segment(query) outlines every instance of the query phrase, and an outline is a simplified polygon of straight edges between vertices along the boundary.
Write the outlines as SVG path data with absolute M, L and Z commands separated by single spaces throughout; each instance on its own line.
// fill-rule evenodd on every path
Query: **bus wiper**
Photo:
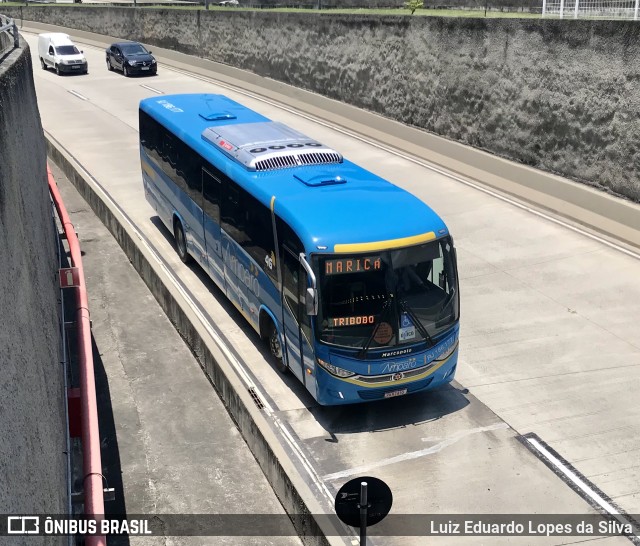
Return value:
M 413 321 L 418 330 L 425 339 L 429 342 L 431 346 L 435 345 L 434 341 L 420 321 L 411 307 L 404 300 L 400 300 L 399 303 L 401 310 L 409 315 Z
M 371 334 L 363 347 L 357 355 L 357 358 L 361 359 L 365 358 L 372 342 L 377 331 L 380 325 L 386 317 L 386 314 L 391 307 L 392 295 L 390 295 L 389 299 L 386 300 L 383 305 L 382 311 L 380 316 L 380 320 L 373 329 Z

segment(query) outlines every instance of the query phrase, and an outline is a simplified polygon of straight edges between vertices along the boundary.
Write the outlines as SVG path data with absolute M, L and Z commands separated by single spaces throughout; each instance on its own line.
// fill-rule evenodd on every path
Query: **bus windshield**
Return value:
M 423 245 L 376 253 L 321 256 L 319 260 L 319 275 L 320 303 L 316 329 L 319 340 L 324 343 L 363 350 L 394 347 L 422 342 L 433 344 L 433 339 L 448 329 L 458 319 L 459 311 L 456 268 L 452 240 L 447 237 Z

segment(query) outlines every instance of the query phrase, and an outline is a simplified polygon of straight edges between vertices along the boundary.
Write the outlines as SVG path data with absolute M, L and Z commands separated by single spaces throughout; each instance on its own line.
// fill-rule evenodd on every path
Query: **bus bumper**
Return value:
M 442 366 L 438 367 L 433 373 L 423 378 L 396 386 L 387 386 L 378 388 L 354 384 L 334 376 L 319 366 L 317 366 L 318 382 L 317 400 L 320 405 L 335 405 L 359 403 L 388 399 L 431 390 L 451 382 L 454 378 L 457 365 L 458 348 L 450 355 Z

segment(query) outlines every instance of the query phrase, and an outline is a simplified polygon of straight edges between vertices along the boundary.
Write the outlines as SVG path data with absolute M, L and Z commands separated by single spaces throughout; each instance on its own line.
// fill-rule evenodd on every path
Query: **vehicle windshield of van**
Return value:
M 143 46 L 139 44 L 133 44 L 129 45 L 121 46 L 123 53 L 126 55 L 147 54 L 148 52 Z
M 76 46 L 74 45 L 62 45 L 64 46 L 60 46 L 56 47 L 56 50 L 57 54 L 61 56 L 70 55 L 80 54 L 80 52 Z

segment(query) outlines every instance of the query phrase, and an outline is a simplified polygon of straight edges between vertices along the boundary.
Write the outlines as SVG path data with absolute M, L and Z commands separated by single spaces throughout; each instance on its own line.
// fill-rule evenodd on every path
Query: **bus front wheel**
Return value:
M 276 367 L 280 373 L 287 373 L 288 368 L 285 362 L 279 337 L 278 332 L 273 322 L 271 322 L 269 332 L 268 339 L 268 343 L 271 354 L 275 361 Z
M 180 221 L 176 219 L 174 226 L 174 235 L 176 246 L 177 253 L 180 259 L 183 263 L 188 264 L 191 258 L 187 250 L 186 239 L 184 231 Z

